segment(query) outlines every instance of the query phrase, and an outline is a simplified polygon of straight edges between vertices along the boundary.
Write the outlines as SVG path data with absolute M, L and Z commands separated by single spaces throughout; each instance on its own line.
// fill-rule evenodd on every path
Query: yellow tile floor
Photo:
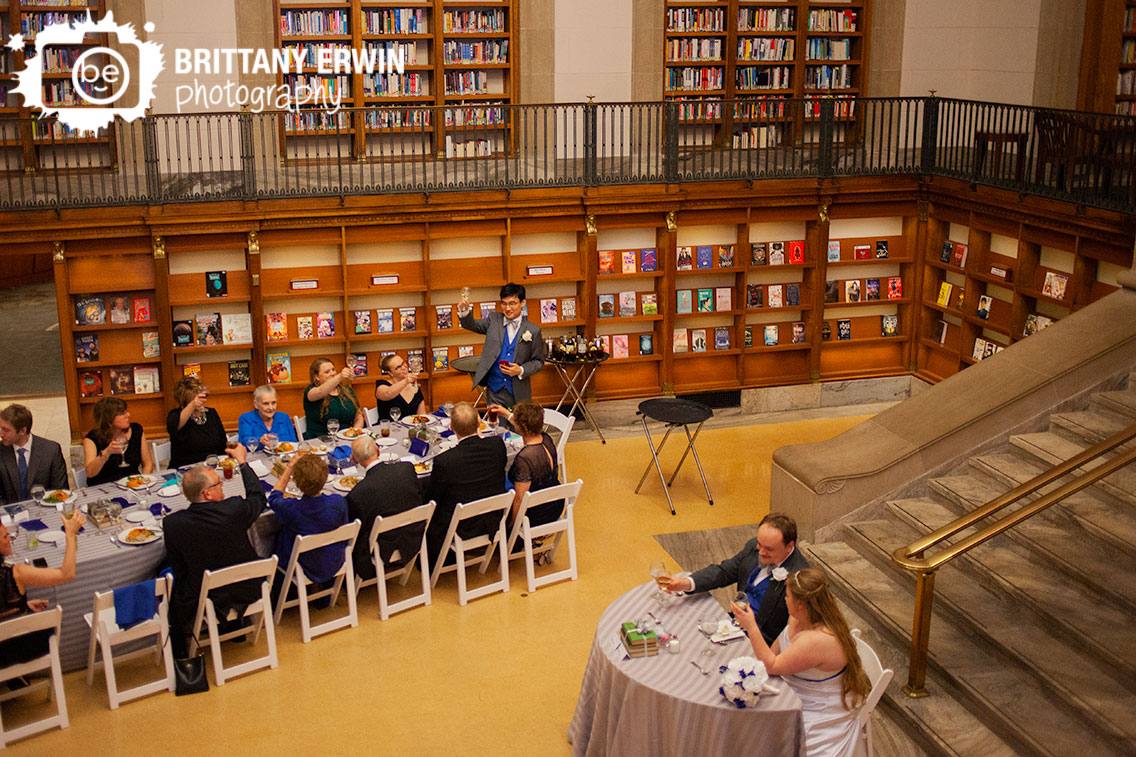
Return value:
M 859 416 L 704 430 L 698 445 L 716 504 L 708 507 L 695 468 L 688 462 L 671 490 L 678 514 L 670 516 L 657 476 L 645 483 L 643 495 L 631 493 L 650 457 L 643 437 L 574 442 L 567 447 L 569 474 L 586 482 L 575 511 L 580 580 L 552 585 L 528 595 L 521 561 L 512 563 L 511 590 L 458 607 L 454 573 L 440 579 L 432 606 L 410 610 L 381 622 L 373 589 L 360 594 L 360 625 L 301 644 L 296 609 L 286 613 L 278 633 L 280 668 L 251 674 L 192 697 L 159 694 L 109 711 L 101 674 L 89 689 L 82 671 L 65 676 L 71 727 L 36 736 L 10 747 L 11 755 L 66 754 L 284 754 L 310 750 L 319 753 L 569 755 L 566 735 L 598 618 L 610 600 L 646 579 L 650 561 L 669 558 L 652 535 L 754 523 L 768 511 L 770 462 L 776 446 L 826 439 L 865 419 Z M 682 447 L 673 439 L 662 459 L 667 473 L 675 464 Z M 25 706 L 4 704 L 5 721 L 26 715 Z M 128 663 L 133 671 L 150 674 L 149 662 Z M 229 644 L 227 654 L 248 649 Z

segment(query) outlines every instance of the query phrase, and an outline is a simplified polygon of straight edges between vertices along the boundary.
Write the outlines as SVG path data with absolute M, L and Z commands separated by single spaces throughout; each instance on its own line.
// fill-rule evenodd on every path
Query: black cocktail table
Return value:
M 651 449 L 653 462 L 648 465 L 635 490 L 638 494 L 653 464 L 660 477 L 673 516 L 675 510 L 669 492 L 671 484 L 685 461 L 688 454 L 692 455 L 697 466 L 710 504 L 714 505 L 695 446 L 695 441 L 705 421 L 714 415 L 712 409 L 700 403 L 682 399 L 665 397 L 646 400 L 639 404 L 637 413 L 641 418 L 645 435 Z M 669 480 L 664 477 L 658 456 L 673 430 L 680 427 L 683 429 L 688 439 L 687 447 Z M 668 429 L 659 445 L 655 446 L 647 423 L 648 418 L 664 423 Z M 689 428 L 695 424 L 695 430 L 692 435 Z

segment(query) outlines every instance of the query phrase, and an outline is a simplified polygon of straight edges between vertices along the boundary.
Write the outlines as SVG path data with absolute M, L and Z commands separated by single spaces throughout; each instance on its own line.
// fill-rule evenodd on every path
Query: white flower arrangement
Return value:
M 522 334 L 521 339 L 525 342 L 531 342 L 533 338 L 531 331 L 526 330 Z
M 784 581 L 788 578 L 789 572 L 783 567 L 777 567 L 772 570 L 771 574 L 774 581 Z
M 727 665 L 719 667 L 721 675 L 719 693 L 729 702 L 739 709 L 755 705 L 766 687 L 769 676 L 762 662 L 751 656 L 745 656 L 732 659 Z

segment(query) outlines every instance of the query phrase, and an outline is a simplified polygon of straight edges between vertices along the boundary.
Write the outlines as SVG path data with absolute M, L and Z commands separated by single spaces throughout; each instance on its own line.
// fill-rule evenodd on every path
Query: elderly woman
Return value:
M 353 375 L 353 370 L 348 366 L 337 372 L 332 362 L 325 358 L 316 358 L 309 367 L 310 386 L 304 391 L 303 402 L 307 426 L 304 436 L 309 439 L 327 435 L 327 421 L 333 419 L 338 421 L 341 428 L 353 427 L 363 428 L 363 408 L 349 382 Z
M 556 444 L 548 434 L 544 432 L 543 408 L 532 400 L 518 402 L 511 413 L 500 405 L 490 405 L 490 411 L 496 410 L 499 417 L 506 417 L 522 437 L 524 445 L 517 454 L 508 472 L 509 480 L 514 484 L 514 499 L 512 505 L 511 521 L 516 519 L 524 494 L 529 491 L 539 491 L 559 484 Z M 563 500 L 557 500 L 531 509 L 526 513 L 532 527 L 551 522 L 560 517 L 564 506 Z
M 321 494 L 328 477 L 328 466 L 326 460 L 317 455 L 300 453 L 293 457 L 268 496 L 268 503 L 276 515 L 282 527 L 278 537 L 276 552 L 281 568 L 285 569 L 291 556 L 296 536 L 322 533 L 333 530 L 347 523 L 348 512 L 346 500 L 338 494 Z M 343 564 L 344 552 L 342 545 L 333 544 L 305 554 L 300 558 L 300 564 L 310 582 L 324 583 L 330 580 Z M 286 496 L 285 491 L 289 480 L 294 480 L 302 495 L 299 500 Z
M 265 445 L 265 437 L 269 434 L 275 435 L 278 441 L 298 442 L 292 420 L 283 412 L 277 411 L 277 392 L 271 385 L 261 385 L 255 390 L 253 396 L 254 410 L 243 413 L 239 418 L 238 426 L 239 440 L 247 446 L 250 439 L 255 439 L 261 445 Z
M 21 563 L 9 564 L 0 559 L 0 622 L 13 619 L 31 612 L 46 610 L 47 600 L 27 600 L 26 587 L 49 587 L 68 582 L 74 578 L 76 571 L 77 533 L 85 521 L 82 514 L 76 510 L 72 517 L 63 520 L 66 537 L 65 552 L 61 568 L 44 568 L 31 566 Z M 51 631 L 43 631 L 0 643 L 0 663 L 6 666 L 36 659 L 47 652 Z M 11 537 L 7 528 L 0 523 L 0 558 L 10 557 L 12 553 Z
M 171 410 L 167 418 L 167 429 L 171 444 L 170 468 L 175 468 L 204 461 L 211 454 L 224 454 L 227 439 L 221 419 L 216 410 L 205 406 L 209 395 L 208 388 L 196 377 L 186 376 L 177 383 L 174 390 L 174 397 L 180 409 Z
M 382 372 L 390 377 L 390 381 L 380 380 L 376 383 L 375 394 L 377 402 L 378 416 L 380 420 L 391 420 L 390 411 L 392 407 L 398 408 L 404 418 L 415 414 L 422 415 L 426 413 L 427 407 L 417 380 L 417 374 L 410 374 L 406 360 L 395 353 L 383 358 L 380 364 Z
M 118 397 L 105 397 L 98 400 L 93 407 L 94 426 L 83 439 L 86 472 L 88 485 L 96 485 L 111 482 L 126 476 L 151 473 L 154 466 L 142 426 L 132 422 L 126 402 Z

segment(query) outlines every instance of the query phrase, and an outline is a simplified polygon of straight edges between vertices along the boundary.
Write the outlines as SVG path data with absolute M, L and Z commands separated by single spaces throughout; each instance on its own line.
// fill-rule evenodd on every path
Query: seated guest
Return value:
M 322 489 L 327 480 L 329 470 L 326 460 L 318 455 L 300 453 L 293 457 L 268 496 L 268 503 L 279 520 L 281 528 L 277 538 L 276 552 L 281 570 L 285 570 L 291 557 L 296 535 L 324 534 L 347 523 L 347 504 L 340 494 L 323 494 Z M 303 554 L 299 561 L 309 582 L 320 584 L 330 581 L 343 564 L 343 545 L 332 544 Z M 284 495 L 287 484 L 293 478 L 303 497 L 297 499 Z
M 836 757 L 858 754 L 861 730 L 857 721 L 858 710 L 872 689 L 848 625 L 828 587 L 824 573 L 812 567 L 790 574 L 785 582 L 788 589 L 786 596 L 789 618 L 787 626 L 770 646 L 758 631 L 758 624 L 749 605 L 733 604 L 733 612 L 740 625 L 747 631 L 755 657 L 762 662 L 769 674 L 782 676 L 802 701 L 805 732 L 805 748 L 808 754 Z
M 30 488 L 38 484 L 48 489 L 59 489 L 68 487 L 67 467 L 59 443 L 31 434 L 33 416 L 27 407 L 19 404 L 11 404 L 0 411 L 0 498 L 5 503 L 13 503 L 30 499 Z
M 508 473 L 509 480 L 514 483 L 514 497 L 510 520 L 516 520 L 524 494 L 529 491 L 535 492 L 559 484 L 556 444 L 544 430 L 544 409 L 532 400 L 525 400 L 518 403 L 511 413 L 500 405 L 491 405 L 490 410 L 496 410 L 500 416 L 504 414 L 522 437 L 524 445 L 515 457 Z M 529 510 L 527 514 L 531 526 L 543 525 L 559 518 L 564 508 L 564 500 L 556 500 Z
M 265 437 L 269 434 L 275 435 L 278 441 L 298 442 L 292 421 L 286 413 L 277 411 L 277 392 L 271 385 L 261 385 L 255 390 L 253 397 L 254 410 L 245 412 L 239 417 L 238 428 L 238 440 L 247 444 L 250 439 L 256 439 L 260 445 L 266 444 Z
M 7 528 L 0 523 L 0 622 L 11 620 L 29 613 L 41 611 L 47 608 L 47 599 L 26 599 L 26 587 L 51 587 L 71 581 L 76 576 L 77 533 L 85 521 L 82 514 L 76 510 L 73 516 L 63 522 L 66 539 L 63 561 L 60 568 L 41 568 L 20 563 L 8 564 L 1 559 L 12 555 L 11 537 Z M 52 630 L 44 630 L 39 632 L 0 642 L 0 667 L 30 661 L 46 654 Z
M 211 454 L 221 455 L 225 452 L 227 437 L 220 417 L 216 410 L 205 406 L 209 395 L 208 388 L 195 376 L 185 376 L 176 384 L 174 391 L 174 399 L 180 409 L 171 410 L 167 418 L 167 428 L 171 445 L 170 468 L 176 468 L 204 461 Z
M 418 378 L 417 374 L 411 374 L 406 360 L 395 353 L 384 357 L 381 361 L 380 366 L 383 373 L 391 377 L 391 381 L 379 380 L 376 385 L 375 392 L 379 420 L 391 420 L 390 409 L 396 406 L 401 412 L 401 417 L 405 418 L 415 414 L 422 415 L 428 411 L 420 388 L 417 382 Z
M 93 407 L 94 428 L 84 437 L 83 444 L 88 486 L 112 482 L 127 476 L 152 473 L 154 467 L 150 451 L 141 424 L 133 423 L 125 401 L 118 397 L 105 397 L 98 400 Z
M 353 375 L 353 368 L 345 367 L 337 373 L 332 362 L 325 358 L 317 358 L 311 363 L 309 371 L 310 384 L 302 396 L 306 420 L 305 440 L 328 435 L 327 422 L 331 419 L 337 420 L 341 429 L 363 427 L 363 408 L 349 382 Z
M 435 458 L 423 500 L 435 500 L 436 508 L 427 531 L 427 543 L 430 560 L 436 560 L 442 546 L 457 503 L 467 503 L 506 492 L 505 473 L 507 454 L 503 440 L 498 436 L 482 438 L 477 435 L 479 420 L 476 410 L 471 404 L 463 402 L 453 406 L 452 429 L 458 440 L 458 444 Z M 500 520 L 495 514 L 489 514 L 481 518 L 463 522 L 457 533 L 465 539 L 492 533 Z
M 182 492 L 190 504 L 186 509 L 172 513 L 164 519 L 164 540 L 169 564 L 175 577 L 169 609 L 171 647 L 175 657 L 185 657 L 187 650 L 186 634 L 190 634 L 198 603 L 204 570 L 216 570 L 259 559 L 248 537 L 248 530 L 265 509 L 266 499 L 260 480 L 246 463 L 246 448 L 236 443 L 228 452 L 239 464 L 244 494 L 225 498 L 222 490 L 223 482 L 215 469 L 202 465 L 196 466 L 186 473 L 181 482 Z M 220 588 L 211 594 L 219 619 L 225 619 L 232 609 L 242 616 L 246 607 L 260 598 L 260 584 L 256 579 Z
M 719 564 L 709 566 L 688 577 L 664 576 L 658 580 L 670 592 L 702 592 L 736 583 L 737 590 L 748 593 L 750 605 L 756 614 L 756 621 L 767 643 L 773 643 L 789 619 L 785 601 L 785 582 L 787 574 L 809 567 L 804 557 L 794 549 L 798 531 L 794 520 L 787 515 L 770 513 L 761 520 L 756 538 L 749 540 L 740 552 Z
M 370 436 L 361 436 L 352 442 L 352 458 L 366 473 L 347 495 L 348 520 L 358 519 L 362 525 L 353 552 L 354 569 L 357 576 L 363 579 L 375 578 L 376 571 L 371 558 L 369 540 L 372 527 L 376 516 L 389 517 L 418 506 L 422 501 L 418 480 L 413 466 L 410 462 L 379 463 L 377 445 Z M 422 529 L 421 525 L 384 533 L 379 540 L 380 553 L 388 570 L 396 570 L 417 554 L 421 545 Z

